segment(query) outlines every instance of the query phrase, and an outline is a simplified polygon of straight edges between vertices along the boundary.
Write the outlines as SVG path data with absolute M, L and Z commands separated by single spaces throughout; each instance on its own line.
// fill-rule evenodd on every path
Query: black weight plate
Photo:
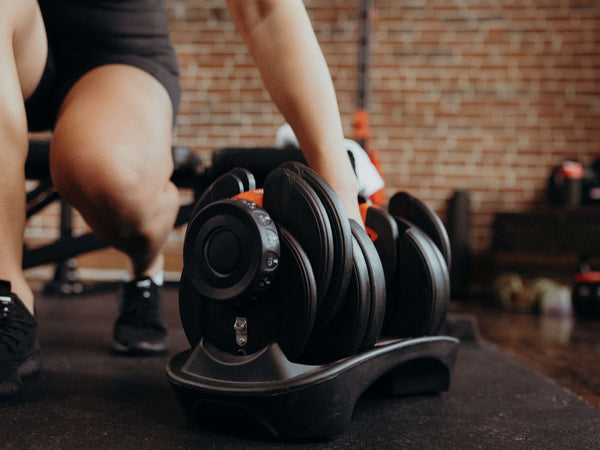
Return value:
M 285 228 L 278 226 L 281 244 L 281 258 L 278 272 L 273 288 L 270 292 L 273 300 L 273 307 L 280 311 L 279 320 L 272 326 L 276 329 L 279 323 L 278 343 L 290 361 L 295 361 L 304 350 L 312 333 L 317 313 L 317 289 L 316 280 L 308 256 L 299 243 Z
M 435 335 L 441 327 L 446 317 L 450 298 L 450 277 L 448 267 L 441 252 L 435 243 L 424 233 L 420 229 L 413 227 L 411 223 L 403 219 L 395 218 L 403 229 L 412 231 L 413 237 L 420 245 L 423 249 L 425 258 L 428 263 L 432 284 L 432 292 L 436 293 L 431 298 L 431 313 L 430 320 L 425 321 L 422 330 L 422 334 L 427 335 Z
M 370 293 L 365 301 L 368 301 L 368 316 L 367 327 L 362 343 L 360 347 L 360 351 L 366 350 L 372 347 L 376 342 L 380 335 L 382 329 L 385 316 L 386 300 L 386 284 L 384 270 L 377 251 L 367 232 L 357 223 L 353 220 L 350 220 L 352 235 L 359 246 L 365 260 L 365 265 L 368 272 Z M 391 245 L 395 245 L 395 240 Z
M 180 319 L 186 336 L 191 346 L 195 347 L 203 336 L 200 320 L 201 320 L 202 303 L 205 299 L 197 291 L 192 283 L 187 276 L 184 267 L 179 284 L 179 305 Z
M 231 169 L 228 173 L 238 177 L 243 185 L 244 191 L 250 191 L 256 189 L 256 181 L 254 175 L 247 169 L 240 167 L 236 167 Z
M 342 303 L 350 279 L 352 260 L 352 235 L 348 219 L 341 201 L 333 189 L 317 172 L 305 165 L 297 162 L 288 162 L 281 166 L 297 173 L 305 180 L 318 196 L 326 210 L 333 234 L 333 250 L 334 254 L 331 281 L 328 289 L 324 296 L 323 304 L 331 305 L 330 313 L 332 317 Z
M 433 333 L 439 321 L 440 309 L 438 304 L 448 286 L 447 281 L 447 269 L 443 274 L 435 253 L 436 247 L 429 237 L 406 221 L 395 216 L 399 229 L 400 235 L 398 242 L 398 264 L 387 301 L 386 317 L 382 334 L 389 337 L 417 337 Z
M 331 317 L 332 305 L 326 304 L 325 295 L 331 282 L 334 254 L 334 242 L 331 227 L 326 210 L 318 196 L 302 177 L 288 169 L 279 168 L 272 171 L 265 180 L 264 189 L 263 205 L 276 222 L 286 228 L 298 241 L 309 257 L 317 283 L 318 306 L 317 327 L 323 326 Z
M 279 258 L 279 239 L 274 222 L 265 210 L 254 203 L 241 199 L 226 199 L 211 203 L 198 212 L 188 227 L 184 242 L 183 257 L 186 273 L 198 292 L 207 297 L 216 300 L 227 300 L 235 297 L 248 290 L 262 290 L 267 288 L 271 281 Z
M 312 332 L 317 310 L 317 300 L 316 283 L 308 257 L 299 244 L 288 231 L 280 226 L 281 257 L 278 272 L 271 289 L 261 295 L 250 298 L 243 296 L 228 302 L 221 302 L 206 298 L 197 291 L 184 270 L 181 279 L 179 297 L 181 321 L 188 340 L 194 348 L 203 337 L 219 348 L 232 354 L 243 353 L 254 353 L 272 342 L 278 342 L 288 359 L 293 360 L 297 359 L 304 349 Z M 247 345 L 239 346 L 236 341 L 236 333 L 233 326 L 237 317 L 244 317 L 247 321 Z
M 435 299 L 433 319 L 432 320 L 431 327 L 426 332 L 427 335 L 437 335 L 445 321 L 447 315 L 451 293 L 450 275 L 449 270 L 444 257 L 439 249 L 435 245 L 431 245 L 432 251 L 438 264 L 437 267 L 434 262 L 432 265 L 436 279 L 437 290 L 438 294 Z
M 398 192 L 389 200 L 388 210 L 391 215 L 405 219 L 428 235 L 433 242 L 437 245 L 445 259 L 447 266 L 450 267 L 451 261 L 451 251 L 449 239 L 446 229 L 438 216 L 430 207 L 420 200 L 413 196 L 405 192 Z
M 367 210 L 365 222 L 365 226 L 376 249 L 382 264 L 386 280 L 391 280 L 395 273 L 397 261 L 397 247 L 396 243 L 399 236 L 398 227 L 396 222 L 390 214 L 378 207 L 370 206 Z
M 423 249 L 427 252 L 426 256 L 430 266 L 433 290 L 436 294 L 431 297 L 432 302 L 432 317 L 427 326 L 423 327 L 423 334 L 432 335 L 437 333 L 443 323 L 447 313 L 450 295 L 450 279 L 448 265 L 438 246 L 422 230 L 418 229 L 417 238 L 422 244 Z M 397 227 L 401 228 L 403 232 L 410 228 L 414 228 L 413 224 L 407 220 L 387 214 L 388 218 L 395 222 Z M 392 295 L 389 291 L 390 286 L 388 286 L 388 295 Z
M 450 279 L 449 270 L 444 257 L 435 243 L 424 233 L 419 230 L 413 230 L 426 253 L 426 258 L 430 265 L 433 284 L 433 290 L 436 294 L 433 298 L 431 318 L 423 332 L 426 335 L 433 335 L 437 333 L 445 319 L 448 308 L 450 296 Z
M 353 236 L 353 259 L 350 282 L 343 302 L 337 313 L 325 328 L 317 329 L 311 338 L 305 351 L 300 358 L 298 362 L 305 364 L 325 364 L 355 354 L 361 350 L 369 322 L 370 298 L 369 272 L 361 248 Z
M 190 217 L 190 222 L 192 222 L 201 209 L 213 202 L 233 197 L 245 191 L 244 185 L 242 181 L 239 177 L 231 173 L 227 173 L 222 175 L 218 178 L 205 190 L 196 203 Z

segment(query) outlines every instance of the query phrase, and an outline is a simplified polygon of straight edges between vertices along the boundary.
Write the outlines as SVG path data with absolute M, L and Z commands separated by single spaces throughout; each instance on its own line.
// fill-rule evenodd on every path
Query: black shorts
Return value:
M 173 122 L 177 114 L 180 98 L 179 70 L 175 52 L 170 41 L 166 10 L 161 0 L 38 0 L 44 19 L 49 47 L 47 63 L 41 80 L 33 95 L 25 103 L 30 132 L 53 129 L 58 110 L 68 91 L 84 74 L 97 67 L 108 64 L 124 64 L 140 68 L 155 77 L 167 90 L 173 106 Z

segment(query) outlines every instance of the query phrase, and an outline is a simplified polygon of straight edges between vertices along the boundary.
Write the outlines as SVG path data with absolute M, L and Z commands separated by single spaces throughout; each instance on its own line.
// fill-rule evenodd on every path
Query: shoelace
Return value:
M 6 296 L 0 296 L 0 319 L 2 319 L 7 318 L 11 316 L 14 309 L 14 301 L 12 297 Z

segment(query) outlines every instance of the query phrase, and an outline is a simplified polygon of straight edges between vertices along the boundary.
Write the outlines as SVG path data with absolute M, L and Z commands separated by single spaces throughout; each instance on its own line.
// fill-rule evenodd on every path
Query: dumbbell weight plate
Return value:
M 389 291 L 391 295 L 387 298 L 386 315 L 382 335 L 389 337 L 415 337 L 434 334 L 438 329 L 447 309 L 449 294 L 449 278 L 447 266 L 439 263 L 444 261 L 437 247 L 428 236 L 408 222 L 400 218 L 394 217 L 398 225 L 400 236 L 398 242 L 398 263 L 396 272 Z
M 326 364 L 354 354 L 360 351 L 365 339 L 365 334 L 369 325 L 371 307 L 370 302 L 371 286 L 370 288 L 369 270 L 366 264 L 365 258 L 357 241 L 353 236 L 353 255 L 350 282 L 344 299 L 336 314 L 325 328 L 316 329 L 305 351 L 297 362 L 305 364 Z
M 352 235 L 359 246 L 364 258 L 369 280 L 368 317 L 367 326 L 362 343 L 359 350 L 362 351 L 370 349 L 375 344 L 381 333 L 385 317 L 386 299 L 386 282 L 384 273 L 384 269 L 380 260 L 378 252 L 366 231 L 357 223 L 352 218 L 349 222 L 352 230 Z M 392 241 L 392 246 L 395 246 L 395 241 Z
M 449 238 L 446 230 L 439 217 L 429 206 L 417 198 L 405 192 L 398 192 L 389 200 L 388 210 L 391 215 L 405 219 L 425 233 L 434 242 L 441 252 L 445 260 L 448 267 L 450 267 L 451 261 L 451 251 Z
M 426 332 L 427 335 L 437 335 L 446 319 L 448 311 L 451 293 L 451 288 L 449 267 L 443 254 L 435 244 L 431 241 L 432 254 L 436 257 L 432 259 L 432 266 L 435 276 L 436 290 L 438 294 L 435 298 L 435 303 L 433 307 L 434 312 L 431 326 Z
M 320 327 L 330 317 L 331 305 L 326 304 L 326 299 L 325 295 L 331 282 L 334 256 L 334 243 L 332 230 L 326 209 L 315 192 L 301 176 L 286 168 L 277 168 L 270 173 L 264 182 L 264 192 L 263 205 L 276 222 L 286 228 L 297 240 L 308 255 L 317 283 L 318 309 L 316 326 Z
M 202 306 L 206 299 L 198 293 L 194 286 L 187 275 L 184 268 L 181 275 L 179 285 L 179 310 L 181 323 L 189 343 L 192 347 L 196 346 L 204 334 L 201 326 Z
M 244 191 L 250 191 L 256 189 L 256 181 L 254 175 L 248 170 L 244 168 L 240 167 L 232 168 L 228 173 L 233 175 L 237 177 L 242 183 Z
M 244 183 L 238 176 L 232 173 L 226 173 L 217 178 L 204 192 L 197 201 L 190 216 L 190 222 L 193 221 L 194 217 L 206 206 L 217 201 L 233 197 L 245 191 Z
M 333 189 L 317 172 L 305 165 L 298 162 L 287 162 L 280 167 L 292 170 L 303 178 L 318 196 L 326 210 L 333 234 L 333 263 L 331 279 L 328 290 L 324 295 L 323 306 L 320 310 L 320 325 L 324 326 L 335 313 L 342 303 L 350 278 L 352 261 L 352 235 L 348 219 L 341 201 Z
M 381 208 L 374 206 L 370 206 L 366 209 L 365 222 L 365 226 L 380 258 L 383 268 L 386 280 L 391 280 L 395 274 L 398 254 L 397 253 L 397 247 L 396 243 L 399 237 L 398 226 L 392 216 Z
M 284 227 L 278 226 L 281 243 L 281 258 L 278 272 L 273 288 L 270 292 L 273 308 L 279 311 L 279 316 L 273 327 L 279 326 L 277 341 L 290 361 L 295 361 L 304 350 L 313 331 L 317 312 L 317 288 L 316 279 L 308 256 L 299 243 Z

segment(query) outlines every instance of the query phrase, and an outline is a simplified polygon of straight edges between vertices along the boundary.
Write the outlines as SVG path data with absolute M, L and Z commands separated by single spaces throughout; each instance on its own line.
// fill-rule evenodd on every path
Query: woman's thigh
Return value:
M 44 20 L 49 48 L 49 59 L 48 76 L 27 106 L 30 130 L 54 129 L 57 113 L 66 95 L 81 77 L 99 67 L 109 65 L 126 65 L 140 68 L 161 82 L 169 94 L 173 108 L 177 110 L 180 93 L 176 55 L 169 36 L 168 21 L 165 7 L 161 0 L 93 1 L 69 0 L 39 0 Z
M 83 76 L 71 89 L 65 98 L 58 112 L 51 150 L 51 169 L 54 180 L 61 193 L 78 206 L 89 200 L 105 197 L 107 201 L 124 202 L 124 208 L 130 202 L 140 202 L 160 195 L 169 181 L 172 170 L 171 141 L 172 131 L 172 108 L 169 96 L 163 85 L 145 71 L 131 66 L 114 64 L 97 67 Z

